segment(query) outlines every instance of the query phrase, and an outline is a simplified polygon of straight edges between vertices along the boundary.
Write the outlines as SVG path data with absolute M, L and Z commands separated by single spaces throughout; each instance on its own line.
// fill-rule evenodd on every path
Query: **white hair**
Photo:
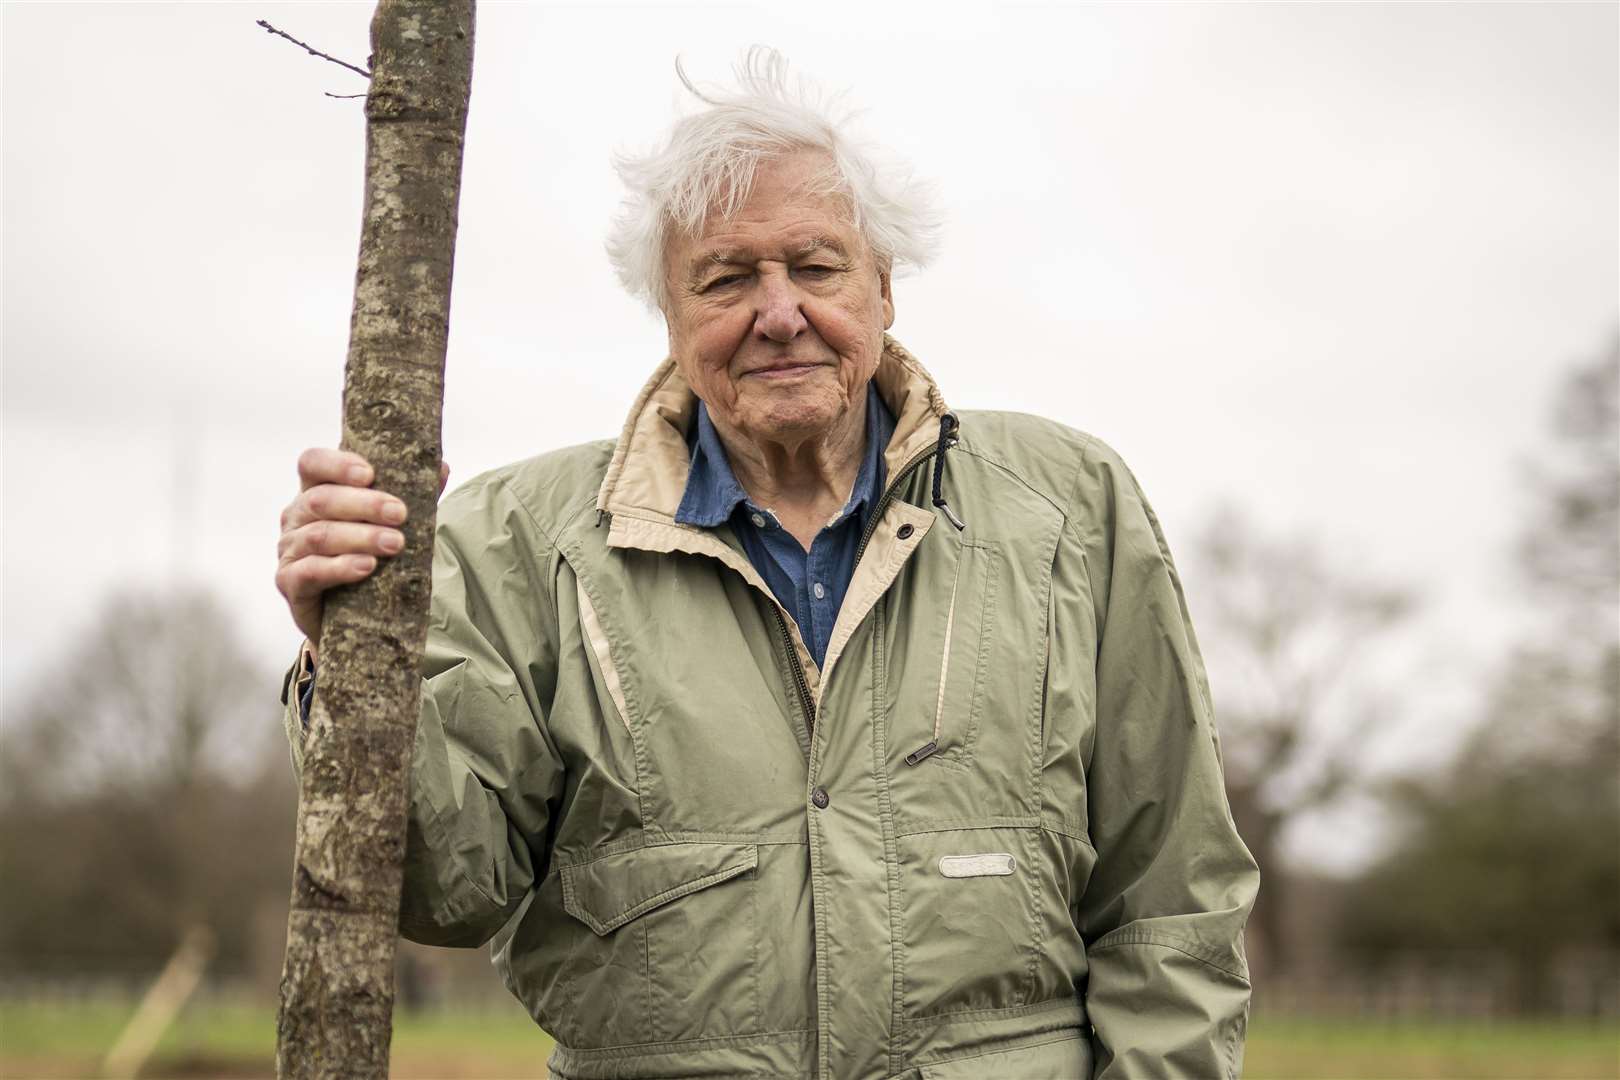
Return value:
M 936 250 L 942 220 L 933 186 L 914 177 L 909 169 L 848 131 L 855 112 L 843 106 L 841 94 L 826 98 L 802 76 L 789 84 L 787 59 L 773 49 L 754 45 L 736 68 L 736 90 L 700 90 L 687 76 L 678 59 L 675 66 L 682 85 L 709 108 L 677 120 L 662 147 L 644 155 L 617 154 L 613 163 L 628 191 L 605 242 L 611 262 L 624 288 L 656 310 L 666 310 L 668 298 L 664 259 L 667 241 L 674 232 L 698 236 L 712 211 L 727 219 L 745 204 L 760 161 L 805 149 L 826 152 L 831 162 L 824 189 L 847 197 L 853 223 L 881 265 L 890 271 L 923 268 Z

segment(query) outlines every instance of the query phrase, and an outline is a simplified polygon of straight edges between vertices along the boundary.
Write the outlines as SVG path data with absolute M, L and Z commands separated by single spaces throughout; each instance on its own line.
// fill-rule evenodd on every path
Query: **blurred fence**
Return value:
M 1274 973 L 1257 981 L 1254 997 L 1254 1013 L 1267 1015 L 1328 1016 L 1392 1020 L 1472 1019 L 1519 1016 L 1525 1014 L 1523 973 L 1499 953 L 1467 956 L 1412 954 L 1389 958 L 1375 969 L 1349 970 L 1320 964 L 1298 972 Z M 1620 951 L 1594 950 L 1588 953 L 1564 957 L 1552 966 L 1537 994 L 1542 1014 L 1573 1019 L 1620 1020 Z
M 494 971 L 488 950 L 436 948 L 400 941 L 396 983 L 397 1006 L 405 1011 L 453 1008 L 458 1012 L 507 1011 L 519 1007 Z M 22 1003 L 47 1006 L 129 1008 L 146 993 L 158 971 L 141 974 L 50 975 L 8 973 L 0 963 L 0 1004 Z M 251 1008 L 274 1008 L 277 1002 L 280 953 L 250 973 L 206 976 L 194 994 L 194 1000 L 213 1006 Z

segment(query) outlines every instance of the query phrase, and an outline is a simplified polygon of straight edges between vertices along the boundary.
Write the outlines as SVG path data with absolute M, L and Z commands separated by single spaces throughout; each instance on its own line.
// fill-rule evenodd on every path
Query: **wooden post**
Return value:
M 277 1071 L 281 1078 L 386 1078 L 388 1068 L 410 758 L 417 718 L 431 583 L 431 558 L 441 450 L 440 423 L 461 165 L 473 56 L 474 0 L 381 0 L 371 22 L 371 81 L 366 103 L 367 143 L 363 222 L 344 388 L 342 445 L 372 462 L 378 487 L 402 498 L 409 508 L 404 551 L 359 585 L 332 590 L 326 597 L 319 651 L 320 674 L 304 749 L 295 868 L 278 1026 Z
M 198 986 L 214 951 L 214 933 L 205 924 L 192 924 L 186 931 L 178 948 L 152 985 L 103 1061 L 100 1074 L 110 1080 L 129 1080 L 137 1076 L 163 1036 Z

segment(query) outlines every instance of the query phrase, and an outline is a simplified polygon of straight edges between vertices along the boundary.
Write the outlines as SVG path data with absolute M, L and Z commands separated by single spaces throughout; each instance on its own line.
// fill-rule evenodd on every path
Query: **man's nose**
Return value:
M 787 275 L 765 274 L 762 278 L 755 324 L 755 330 L 771 340 L 784 343 L 792 340 L 808 326 L 800 306 L 800 297 Z

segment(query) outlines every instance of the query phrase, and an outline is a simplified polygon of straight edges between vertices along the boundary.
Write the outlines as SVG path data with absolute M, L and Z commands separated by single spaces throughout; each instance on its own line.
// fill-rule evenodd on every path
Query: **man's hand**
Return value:
M 313 647 L 319 639 L 325 590 L 365 579 L 377 568 L 378 557 L 396 555 L 404 546 L 404 534 L 395 527 L 406 521 L 406 505 L 394 496 L 369 488 L 375 477 L 373 468 L 360 455 L 335 449 L 311 448 L 301 453 L 297 464 L 301 491 L 282 513 L 276 584 L 287 602 L 294 621 Z M 449 476 L 448 464 L 440 463 L 440 494 Z

